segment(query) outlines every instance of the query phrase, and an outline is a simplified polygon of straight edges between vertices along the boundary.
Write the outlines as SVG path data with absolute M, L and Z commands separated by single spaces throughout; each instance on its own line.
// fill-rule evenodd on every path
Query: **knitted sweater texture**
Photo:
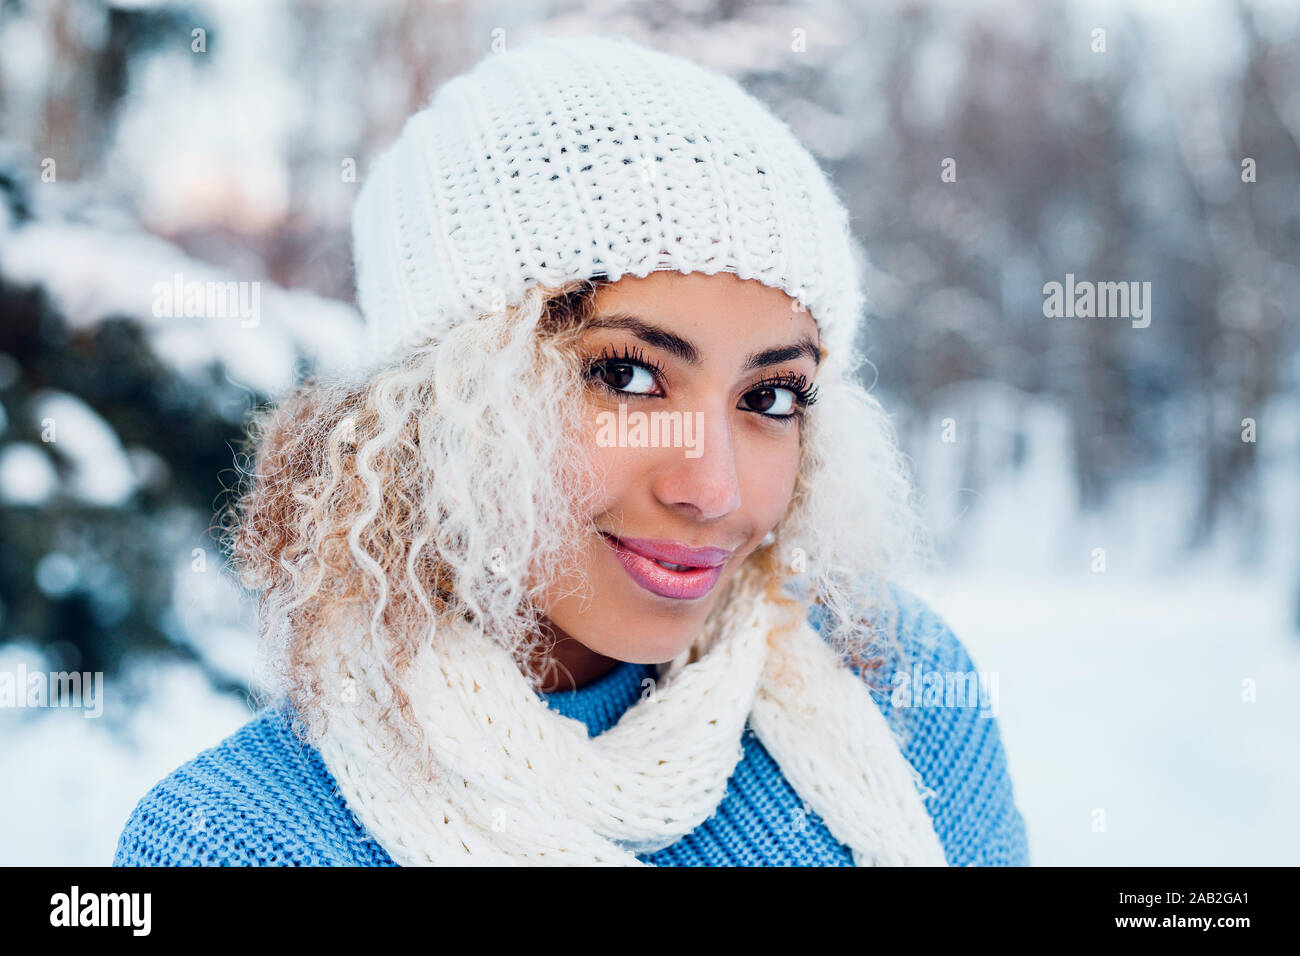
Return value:
M 394 866 L 392 859 L 355 819 L 316 750 L 293 736 L 286 702 L 264 708 L 234 734 L 169 774 L 142 798 L 126 822 L 112 864 L 116 866 L 255 865 Z M 894 674 L 974 674 L 976 665 L 944 620 L 915 595 L 895 586 L 898 610 L 895 630 L 905 658 L 888 652 L 883 666 L 867 677 L 872 695 L 901 742 L 901 750 L 937 795 L 925 800 L 950 866 L 1029 865 L 1026 827 L 1017 806 L 996 720 L 974 701 L 922 699 L 918 688 L 910 707 L 891 703 Z M 677 843 L 639 859 L 661 866 L 853 866 L 851 853 L 803 803 L 750 727 L 742 735 L 743 756 L 714 815 Z M 642 694 L 642 680 L 655 674 L 654 666 L 623 663 L 582 689 L 540 695 L 552 709 L 583 722 L 594 737 L 611 727 Z M 811 621 L 820 629 L 823 618 L 816 608 Z

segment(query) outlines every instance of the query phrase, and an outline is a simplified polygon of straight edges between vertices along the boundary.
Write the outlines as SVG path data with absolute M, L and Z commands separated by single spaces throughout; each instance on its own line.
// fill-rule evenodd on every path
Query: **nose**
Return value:
M 741 502 L 735 445 L 730 418 L 724 411 L 686 412 L 696 424 L 696 449 L 678 448 L 664 449 L 671 456 L 670 464 L 659 471 L 654 482 L 654 494 L 664 505 L 683 512 L 693 519 L 705 521 L 720 518 L 737 509 Z

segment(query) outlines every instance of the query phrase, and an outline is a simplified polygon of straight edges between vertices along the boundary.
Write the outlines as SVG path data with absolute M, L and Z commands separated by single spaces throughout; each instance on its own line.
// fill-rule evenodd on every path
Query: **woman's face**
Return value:
M 591 363 L 584 450 L 604 480 L 582 559 L 588 590 L 564 581 L 543 610 L 560 643 L 551 654 L 573 678 L 560 677 L 559 688 L 584 685 L 620 661 L 660 664 L 689 648 L 730 578 L 787 512 L 800 460 L 800 411 L 811 398 L 818 357 L 818 330 L 813 317 L 782 291 L 728 274 L 665 272 L 626 278 L 597 291 L 594 317 L 579 346 L 585 365 Z

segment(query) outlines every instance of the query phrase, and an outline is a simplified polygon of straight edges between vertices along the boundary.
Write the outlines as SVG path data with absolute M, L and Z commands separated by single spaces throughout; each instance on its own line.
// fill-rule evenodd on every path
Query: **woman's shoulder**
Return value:
M 291 712 L 283 702 L 263 708 L 237 731 L 168 774 L 143 796 L 126 821 L 112 864 L 119 866 L 255 865 L 391 865 L 391 860 L 366 834 L 347 807 L 317 751 L 296 736 L 291 725 Z
M 879 608 L 871 620 L 884 625 L 876 629 L 881 639 L 870 649 L 878 664 L 863 679 L 900 742 L 900 748 L 935 795 L 926 800 L 951 865 L 1030 865 L 1025 823 L 1017 806 L 1010 771 L 997 719 L 999 679 L 996 671 L 982 670 L 945 618 L 915 592 L 893 581 L 887 585 L 887 606 Z M 818 627 L 826 620 L 823 611 L 813 616 Z

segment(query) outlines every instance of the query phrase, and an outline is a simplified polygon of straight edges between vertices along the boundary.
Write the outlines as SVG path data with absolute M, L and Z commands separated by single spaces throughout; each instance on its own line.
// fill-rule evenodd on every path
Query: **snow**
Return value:
M 0 751 L 0 859 L 2 865 L 109 865 L 127 816 L 151 786 L 172 770 L 236 730 L 251 715 L 241 702 L 214 692 L 197 670 L 187 665 L 139 665 L 127 677 L 145 689 L 145 703 L 127 718 L 125 734 L 114 734 L 107 716 L 125 716 L 118 683 L 104 681 L 104 717 L 92 720 L 76 708 L 50 708 L 39 711 L 0 709 L 0 737 L 7 743 Z M 0 659 L 7 670 L 17 666 L 9 654 Z
M 31 443 L 18 442 L 9 444 L 0 449 L 0 501 L 12 505 L 38 505 L 44 502 L 57 491 L 59 484 L 58 475 L 48 454 L 41 448 Z
M 34 424 L 49 436 L 49 446 L 72 465 L 67 491 L 89 503 L 104 506 L 122 505 L 136 488 L 134 470 L 113 429 L 85 402 L 71 394 L 53 390 L 46 390 L 33 395 L 32 402 Z
M 195 25 L 205 29 L 206 51 L 193 51 L 190 42 L 168 54 L 149 58 L 136 66 L 132 94 L 118 118 L 115 139 L 104 159 L 111 175 L 138 188 L 143 221 L 158 232 L 174 232 L 189 226 L 221 222 L 252 236 L 275 226 L 289 210 L 290 192 L 288 157 L 296 129 L 293 118 L 302 114 L 302 104 L 295 99 L 295 82 L 281 66 L 295 42 L 285 3 L 260 0 L 229 0 L 199 3 Z
M 303 290 L 286 290 L 255 276 L 238 276 L 190 257 L 165 240 L 136 231 L 118 231 L 80 223 L 41 220 L 0 237 L 0 257 L 5 275 L 15 282 L 43 285 L 73 328 L 87 327 L 117 313 L 140 320 L 158 357 L 185 375 L 198 376 L 214 360 L 222 363 L 234 381 L 267 394 L 277 394 L 293 383 L 296 362 L 300 354 L 325 369 L 346 367 L 363 350 L 364 338 L 360 316 L 351 305 Z M 238 316 L 154 316 L 155 285 L 174 282 L 176 274 L 185 282 L 259 282 L 260 315 L 255 325 Z
M 173 638 L 187 644 L 216 671 L 232 679 L 252 685 L 257 681 L 257 646 L 254 637 L 256 622 L 252 607 L 241 599 L 241 593 L 229 573 L 221 571 L 216 555 L 210 555 L 197 548 L 191 553 L 183 555 L 175 567 L 173 577 L 174 613 L 169 623 Z
M 1223 531 L 1202 553 L 1184 554 L 1182 536 L 1197 498 L 1185 477 L 1189 448 L 1177 448 L 1168 467 L 1123 487 L 1104 511 L 1083 517 L 1073 511 L 1071 465 L 1062 412 L 995 382 L 954 387 L 951 404 L 966 422 L 984 421 L 987 434 L 1007 433 L 1020 413 L 1029 449 L 1020 471 L 999 477 L 986 493 L 959 493 L 954 447 L 916 440 L 913 445 L 935 527 L 945 524 L 965 542 L 953 567 L 914 577 L 914 585 L 965 644 L 977 669 L 999 674 L 998 718 L 1018 803 L 1026 819 L 1034 865 L 1294 865 L 1300 858 L 1300 764 L 1294 732 L 1300 721 L 1300 634 L 1295 626 L 1300 500 L 1294 411 L 1266 409 L 1275 437 L 1260 448 L 1264 477 L 1259 491 L 1268 535 L 1255 568 L 1236 565 L 1250 531 L 1227 515 Z M 1096 547 L 1105 548 L 1105 571 L 1093 571 Z
M 998 717 L 1018 804 L 1025 815 L 1034 865 L 1293 865 L 1300 856 L 1300 827 L 1294 816 L 1300 789 L 1294 730 L 1300 723 L 1300 699 L 1291 690 L 1300 679 L 1300 640 L 1286 625 L 1288 592 L 1275 582 L 1192 574 L 1162 580 L 1109 573 L 1035 577 L 1027 568 L 1024 575 L 970 573 L 934 581 L 923 592 L 969 649 L 976 668 L 999 674 Z M 1246 699 L 1247 681 L 1254 683 L 1255 700 Z

